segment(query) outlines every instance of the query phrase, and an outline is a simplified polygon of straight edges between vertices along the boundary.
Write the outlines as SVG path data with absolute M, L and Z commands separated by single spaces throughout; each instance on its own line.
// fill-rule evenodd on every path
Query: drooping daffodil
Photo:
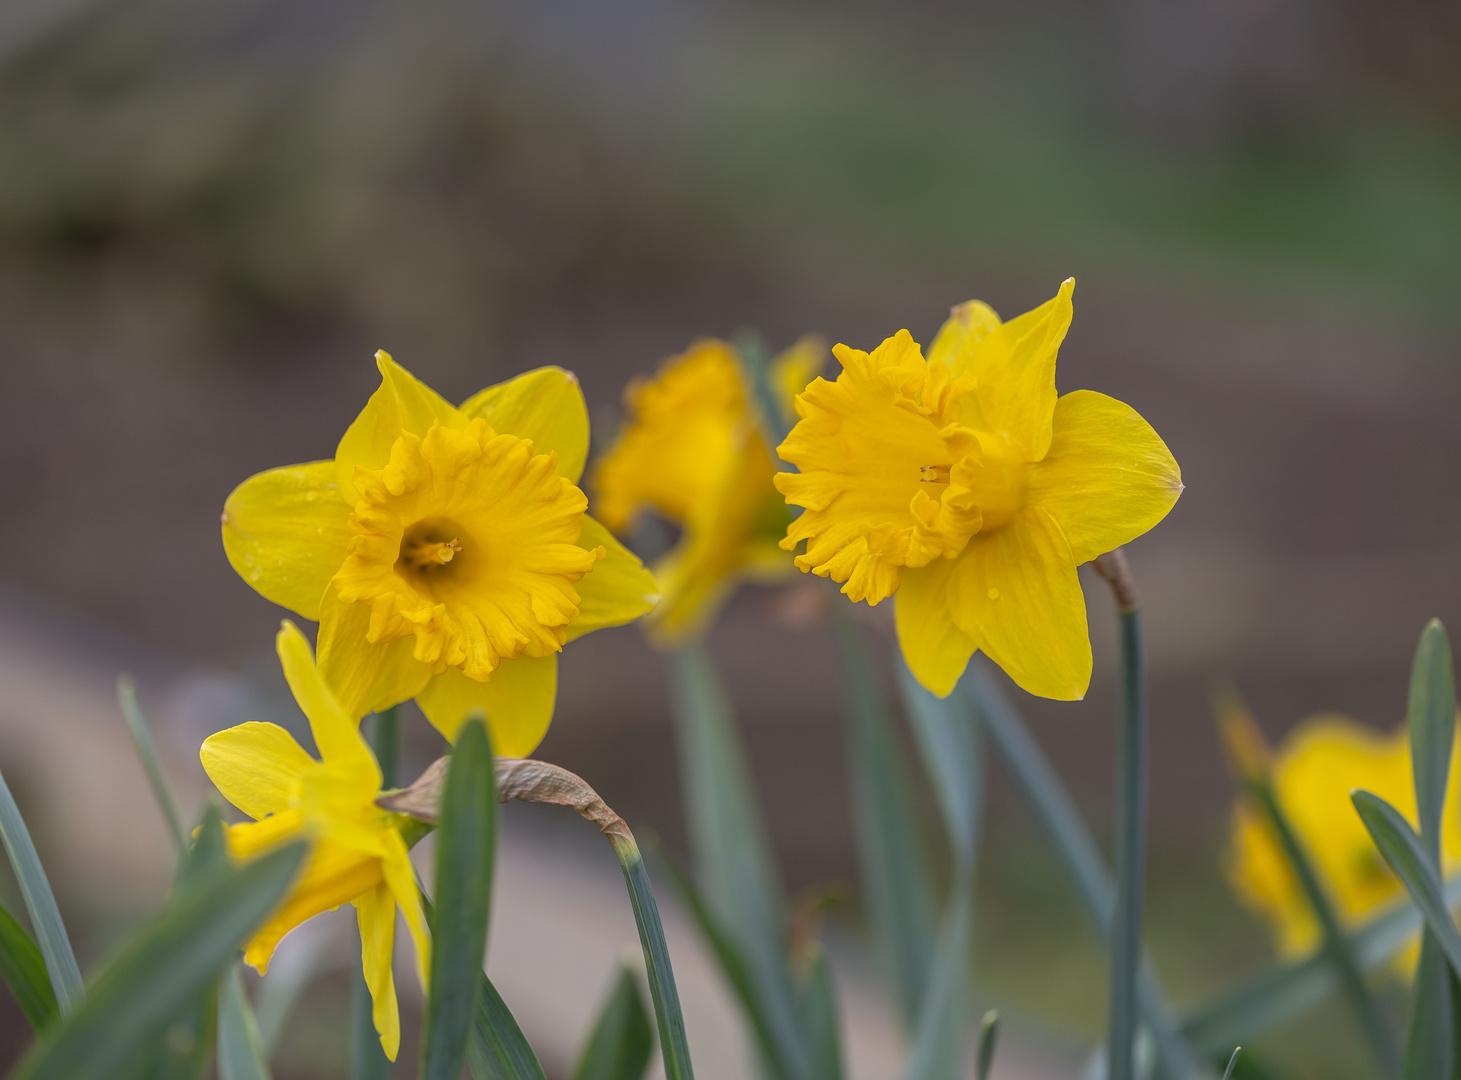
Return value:
M 868 354 L 840 344 L 833 350 L 843 369 L 834 382 L 818 378 L 795 401 L 800 420 L 777 452 L 801 471 L 774 477 L 789 504 L 805 507 L 781 544 L 788 549 L 807 541 L 795 565 L 841 583 L 850 599 L 876 604 L 896 592 L 895 621 L 904 659 L 923 686 L 944 697 L 951 692 L 975 651 L 982 650 L 1031 694 L 1065 700 L 1082 698 L 1089 685 L 1092 657 L 1078 566 L 1145 533 L 1168 513 L 1182 490 L 1179 467 L 1156 432 L 1132 408 L 1106 395 L 1083 389 L 1056 396 L 1056 354 L 1071 321 L 1073 281 L 1066 281 L 1054 299 L 1006 323 L 978 300 L 958 306 L 933 341 L 927 359 L 905 329 Z
M 373 998 L 373 1020 L 386 1055 L 394 1061 L 399 1045 L 400 1029 L 392 961 L 397 908 L 401 911 L 415 944 L 418 974 L 424 989 L 431 944 L 402 827 L 411 819 L 376 807 L 383 775 L 354 718 L 340 704 L 316 667 L 308 642 L 294 624 L 285 621 L 275 641 L 285 677 L 309 725 L 322 760 L 314 760 L 285 729 L 272 723 L 250 722 L 211 735 L 199 752 L 205 771 L 224 797 L 254 820 L 229 826 L 227 836 L 231 856 L 245 860 L 288 840 L 306 837 L 314 843 L 305 867 L 283 902 L 247 944 L 245 960 L 263 974 L 277 945 L 290 930 L 319 913 L 353 903 L 359 924 L 365 979 Z
M 776 581 L 793 572 L 790 558 L 778 547 L 789 521 L 788 509 L 772 483 L 776 468 L 749 376 L 736 348 L 723 340 L 700 339 L 685 352 L 666 361 L 655 378 L 630 382 L 624 397 L 626 418 L 615 443 L 591 474 L 596 511 L 610 528 L 622 535 L 647 508 L 681 528 L 680 540 L 652 568 L 663 598 L 648 620 L 653 638 L 668 645 L 696 635 L 706 629 L 739 580 Z M 827 349 L 820 341 L 808 337 L 775 358 L 768 372 L 775 407 L 785 413 L 770 419 L 779 425 L 791 411 L 792 398 L 820 369 Z
M 1270 754 L 1246 713 L 1224 715 L 1224 735 L 1236 758 L 1261 758 L 1276 797 L 1345 927 L 1352 927 L 1405 897 L 1404 888 L 1385 862 L 1351 802 L 1351 792 L 1361 788 L 1385 799 L 1415 825 L 1416 808 L 1408 726 L 1386 735 L 1343 715 L 1323 714 L 1306 718 Z M 1234 806 L 1225 873 L 1239 897 L 1271 926 L 1277 953 L 1287 960 L 1305 955 L 1319 946 L 1323 930 L 1268 818 L 1246 795 L 1240 795 Z M 1461 771 L 1452 768 L 1442 824 L 1442 863 L 1447 876 L 1461 865 Z M 1398 967 L 1407 972 L 1413 968 L 1418 951 L 1418 937 L 1398 958 Z
M 263 596 L 319 623 L 319 666 L 345 710 L 355 718 L 414 697 L 429 720 L 450 740 L 472 708 L 484 710 L 497 753 L 526 757 L 540 742 L 552 717 L 557 685 L 557 656 L 565 643 L 595 629 L 630 622 L 654 606 L 658 590 L 641 562 L 585 511 L 588 501 L 577 485 L 589 449 L 587 410 L 576 377 L 557 367 L 540 368 L 484 390 L 455 407 L 382 352 L 375 357 L 383 382 L 338 443 L 334 459 L 268 470 L 243 482 L 226 501 L 222 519 L 224 549 L 237 572 Z

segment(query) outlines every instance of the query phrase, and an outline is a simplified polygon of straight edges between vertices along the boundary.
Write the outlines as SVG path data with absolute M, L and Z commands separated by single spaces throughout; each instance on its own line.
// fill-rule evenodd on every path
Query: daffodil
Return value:
M 781 543 L 787 550 L 807 541 L 795 565 L 841 583 L 850 599 L 875 604 L 896 592 L 896 626 L 904 657 L 921 684 L 941 696 L 950 693 L 975 650 L 982 650 L 1028 692 L 1049 698 L 1080 699 L 1088 687 L 1092 665 L 1084 599 L 1075 568 L 1147 531 L 1167 514 L 1182 490 L 1179 467 L 1156 432 L 1131 407 L 1098 392 L 1079 390 L 1056 397 L 1055 359 L 1072 317 L 1072 280 L 1048 303 L 1006 323 L 977 300 L 958 306 L 932 343 L 927 359 L 905 329 L 868 354 L 839 344 L 833 351 L 843 368 L 834 383 L 818 378 L 795 401 L 800 420 L 778 452 L 801 471 L 774 477 L 789 503 L 805 508 Z
M 232 566 L 261 595 L 319 623 L 319 666 L 347 713 L 356 718 L 413 697 L 433 724 L 450 740 L 474 707 L 486 714 L 497 754 L 525 757 L 540 742 L 552 717 L 557 681 L 557 656 L 565 643 L 595 629 L 627 622 L 650 610 L 657 598 L 654 580 L 635 557 L 585 511 L 588 500 L 576 485 L 589 449 L 587 411 L 575 376 L 553 366 L 529 372 L 453 406 L 382 352 L 375 357 L 383 383 L 341 439 L 334 459 L 278 468 L 253 476 L 233 491 L 223 510 L 223 542 Z
M 399 1046 L 400 1026 L 392 969 L 393 940 L 398 906 L 415 943 L 418 974 L 425 987 L 430 945 L 413 869 L 400 827 L 410 819 L 376 807 L 383 775 L 354 718 L 338 702 L 316 666 L 307 641 L 294 624 L 286 621 L 276 639 L 277 651 L 294 698 L 306 716 L 322 760 L 315 761 L 286 730 L 272 723 L 249 722 L 218 733 L 206 739 L 199 754 L 208 776 L 227 800 L 255 820 L 230 826 L 226 835 L 232 856 L 243 860 L 301 835 L 314 841 L 309 860 L 289 894 L 247 945 L 245 960 L 263 974 L 280 939 L 303 921 L 348 902 L 355 906 L 361 935 L 363 971 L 374 1002 L 373 1019 L 386 1055 L 394 1061 Z
M 699 633 L 708 625 L 739 579 L 774 581 L 792 572 L 791 559 L 777 546 L 789 522 L 788 510 L 771 482 L 776 469 L 741 360 L 731 344 L 704 338 L 664 364 L 655 379 L 632 381 L 625 393 L 626 420 L 614 446 L 594 467 L 595 507 L 608 527 L 622 534 L 647 507 L 683 529 L 677 545 L 652 567 L 663 598 L 650 617 L 653 637 L 668 644 Z M 769 371 L 778 406 L 790 411 L 792 398 L 820 369 L 826 346 L 809 337 L 779 356 Z
M 1277 801 L 1298 836 L 1343 924 L 1351 927 L 1405 896 L 1404 890 L 1379 853 L 1349 799 L 1354 788 L 1371 791 L 1390 803 L 1414 824 L 1416 811 L 1408 729 L 1404 724 L 1387 736 L 1342 715 L 1324 714 L 1308 718 L 1290 733 L 1266 765 Z M 1309 953 L 1320 943 L 1321 927 L 1267 817 L 1244 796 L 1234 806 L 1231 842 L 1227 858 L 1227 876 L 1241 899 L 1270 924 L 1278 953 L 1288 959 Z M 1442 825 L 1442 861 L 1448 875 L 1461 865 L 1461 771 L 1452 769 Z M 1414 966 L 1415 946 L 1399 960 L 1405 970 Z

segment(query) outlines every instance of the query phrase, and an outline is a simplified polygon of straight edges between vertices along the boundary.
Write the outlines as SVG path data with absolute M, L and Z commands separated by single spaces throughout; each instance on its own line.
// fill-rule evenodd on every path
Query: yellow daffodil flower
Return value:
M 1414 823 L 1416 813 L 1408 728 L 1404 724 L 1387 736 L 1342 715 L 1324 714 L 1308 718 L 1287 736 L 1274 755 L 1261 751 L 1278 802 L 1303 845 L 1341 920 L 1350 927 L 1405 897 L 1404 889 L 1379 854 L 1350 800 L 1355 788 L 1371 791 L 1387 801 Z M 1271 926 L 1278 954 L 1293 959 L 1311 952 L 1321 942 L 1320 926 L 1268 820 L 1245 796 L 1235 803 L 1226 871 L 1239 897 Z M 1448 875 L 1461 866 L 1461 771 L 1452 770 L 1442 823 L 1442 860 Z M 1398 959 L 1402 970 L 1412 970 L 1419 944 Z M 1225 737 L 1233 745 L 1232 718 L 1224 717 Z M 1249 735 L 1244 741 L 1256 745 L 1260 741 Z
M 481 391 L 456 408 L 381 352 L 376 358 L 383 382 L 341 439 L 334 459 L 274 469 L 245 480 L 226 501 L 222 520 L 224 549 L 238 574 L 265 597 L 319 623 L 319 667 L 352 718 L 414 697 L 429 720 L 450 740 L 474 707 L 486 714 L 497 754 L 526 757 L 540 742 L 551 720 L 557 685 L 557 655 L 565 643 L 593 630 L 627 622 L 647 612 L 657 600 L 655 582 L 636 557 L 584 511 L 588 500 L 576 485 L 588 453 L 588 414 L 576 377 L 560 368 L 542 368 Z
M 656 379 L 632 381 L 625 393 L 626 421 L 613 447 L 597 464 L 593 474 L 596 510 L 611 529 L 622 534 L 647 507 L 683 529 L 679 543 L 652 567 L 663 598 L 650 617 L 651 634 L 666 645 L 703 632 L 740 578 L 771 582 L 792 573 L 791 561 L 778 545 L 789 521 L 788 510 L 771 482 L 776 469 L 737 350 L 723 340 L 703 339 L 663 365 Z M 771 367 L 771 381 L 789 414 L 793 397 L 821 368 L 826 345 L 808 337 L 778 357 Z
M 974 652 L 981 649 L 1028 692 L 1053 699 L 1079 699 L 1088 687 L 1092 664 L 1084 600 L 1075 568 L 1147 531 L 1167 514 L 1182 490 L 1179 467 L 1155 431 L 1130 407 L 1101 393 L 1079 390 L 1056 397 L 1055 359 L 1072 317 L 1072 281 L 1066 281 L 1053 300 L 1007 323 L 977 300 L 956 307 L 925 356 L 905 329 L 868 354 L 839 344 L 833 351 L 844 368 L 834 383 L 818 378 L 795 401 L 800 420 L 778 451 L 801 472 L 775 475 L 788 503 L 805 508 L 781 543 L 786 549 L 808 542 L 796 566 L 842 583 L 845 595 L 874 605 L 897 591 L 896 626 L 904 657 L 921 684 L 942 697 L 951 692 Z
M 430 945 L 413 869 L 400 828 L 408 819 L 375 806 L 383 778 L 372 752 L 358 730 L 356 719 L 342 708 L 316 666 L 306 638 L 287 620 L 277 636 L 277 652 L 296 702 L 307 717 L 322 760 L 316 762 L 285 729 L 271 723 L 249 722 L 218 733 L 206 739 L 199 754 L 208 776 L 227 800 L 255 820 L 227 828 L 230 854 L 242 860 L 302 835 L 315 843 L 300 878 L 280 906 L 247 945 L 245 960 L 263 974 L 279 941 L 296 926 L 315 915 L 350 901 L 356 908 L 362 943 L 362 966 L 374 1002 L 373 1019 L 387 1057 L 395 1060 L 401 1032 L 391 963 L 397 906 L 402 911 L 416 947 L 418 973 L 425 988 Z

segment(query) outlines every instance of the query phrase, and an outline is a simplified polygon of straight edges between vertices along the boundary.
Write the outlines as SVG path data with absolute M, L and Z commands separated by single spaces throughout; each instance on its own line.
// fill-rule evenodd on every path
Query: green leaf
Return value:
M 907 1080 L 954 1080 L 962 1074 L 966 1045 L 966 1032 L 969 1009 L 969 975 L 973 930 L 974 878 L 972 865 L 966 865 L 957 881 L 939 933 L 935 964 L 910 1049 L 910 1060 L 906 1075 Z
M 899 654 L 896 660 L 901 696 L 915 736 L 924 768 L 932 780 L 956 862 L 973 862 L 976 852 L 983 787 L 983 764 L 978 715 L 969 707 L 966 699 L 958 694 L 942 699 L 922 687 Z
M 682 1010 L 660 916 L 646 868 L 636 844 L 626 831 L 625 835 L 611 834 L 610 838 L 621 865 L 639 933 L 651 998 L 654 1004 L 666 1080 L 693 1080 L 693 1070 L 689 1053 Z
M 1413 662 L 1408 701 L 1408 722 L 1421 845 L 1437 879 L 1439 874 L 1442 833 L 1441 820 L 1448 784 L 1456 720 L 1455 688 L 1449 644 L 1444 628 L 1433 618 L 1422 633 Z M 1451 992 L 1452 976 L 1429 929 L 1423 937 L 1421 957 L 1412 988 L 1413 1007 L 1402 1075 L 1408 1080 L 1451 1076 L 1455 1054 Z
M 477 1080 L 544 1080 L 544 1074 L 534 1053 L 501 996 L 484 971 L 480 978 L 472 1034 L 467 1048 L 472 1076 Z
M 1354 791 L 1352 800 L 1372 839 L 1391 868 L 1399 878 L 1424 918 L 1426 926 L 1434 935 L 1438 945 L 1454 971 L 1461 976 L 1461 939 L 1447 909 L 1441 884 L 1417 835 L 1398 811 L 1386 801 L 1370 792 Z
M 240 966 L 235 962 L 223 976 L 218 1010 L 218 1072 L 220 1080 L 269 1080 L 271 1074 L 267 1064 L 257 1023 L 243 983 Z
M 997 1042 L 999 1023 L 999 1012 L 991 1008 L 984 1016 L 982 1020 L 976 1056 L 975 1080 L 988 1080 Z
M 976 656 L 954 693 L 965 695 L 983 719 L 984 728 L 1052 842 L 1091 921 L 1104 940 L 1109 938 L 1115 888 L 1097 847 L 1063 785 L 1016 712 L 991 679 L 983 662 Z M 1198 1066 L 1166 1004 L 1160 984 L 1149 964 L 1144 961 L 1138 977 L 1137 992 L 1142 1019 L 1152 1034 L 1168 1073 L 1183 1077 L 1199 1075 Z
M 157 748 L 148 723 L 136 697 L 135 685 L 131 676 L 124 674 L 118 678 L 117 689 L 119 703 L 137 752 L 169 831 L 179 851 L 187 850 L 187 841 L 182 816 L 165 775 Z
M 1142 953 L 1142 918 L 1146 868 L 1147 756 L 1147 727 L 1144 661 L 1139 610 L 1123 608 L 1119 614 L 1121 634 L 1122 686 L 1118 760 L 1115 856 L 1115 891 L 1109 939 L 1111 956 L 1107 1046 L 1110 1076 L 1115 1080 L 1131 1080 L 1135 1075 L 1136 1038 L 1138 1027 L 1138 987 Z
M 435 913 L 429 990 L 423 1036 L 423 1080 L 459 1080 L 474 1019 L 486 946 L 494 856 L 496 801 L 493 759 L 485 724 L 479 714 L 468 718 L 458 735 L 442 796 L 436 853 L 437 869 L 434 897 Z
M 10 1080 L 65 1077 L 69 1080 L 114 1080 L 156 1048 L 169 1026 L 195 1006 L 236 954 L 237 947 L 265 920 L 294 881 L 308 847 L 299 842 L 274 851 L 240 868 L 229 868 L 209 882 L 178 891 L 163 913 L 130 937 L 105 966 L 86 999 L 63 1024 L 53 1027 L 17 1068 Z
M 749 963 L 736 942 L 709 908 L 696 885 L 667 854 L 660 852 L 660 860 L 684 906 L 710 947 L 723 974 L 745 1011 L 763 1059 L 774 1069 L 780 1066 L 776 1038 L 751 972 Z
M 818 945 L 814 945 L 803 994 L 803 1021 L 811 1054 L 809 1080 L 841 1080 L 844 1074 L 841 1050 L 841 1039 L 834 982 L 825 951 Z
M 1223 1075 L 1223 1080 L 1228 1080 L 1232 1077 L 1241 1053 L 1241 1046 L 1234 1048 Z
M 907 778 L 908 773 L 882 696 L 872 677 L 870 658 L 857 628 L 836 604 L 832 624 L 841 655 L 849 729 L 848 749 L 858 862 L 873 937 L 890 980 L 906 1032 L 915 1031 L 932 970 L 935 911 L 930 873 Z
M 387 1080 L 393 1070 L 393 1064 L 386 1056 L 374 1024 L 372 999 L 361 965 L 354 965 L 351 974 L 350 1016 L 349 1027 L 349 1064 L 351 1080 Z M 380 712 L 370 714 L 361 721 L 361 732 L 371 747 L 382 773 L 381 785 L 384 790 L 396 786 L 399 751 L 399 705 Z M 354 932 L 356 944 L 360 945 L 358 924 Z
M 795 996 L 784 947 L 786 927 L 785 903 L 755 799 L 750 774 L 726 697 L 703 650 L 691 646 L 672 654 L 674 701 L 683 788 L 697 880 L 720 924 L 733 938 L 745 959 L 772 1034 L 777 1059 L 767 1063 L 776 1073 L 791 1080 L 806 1075 L 807 1055 L 796 1012 Z
M 33 1030 L 39 1033 L 59 1015 L 54 991 L 48 977 L 44 960 L 36 943 L 29 933 L 4 906 L 0 904 L 0 973 Z
M 648 1067 L 653 1047 L 653 1033 L 634 972 L 625 967 L 620 970 L 609 996 L 600 1011 L 572 1074 L 572 1080 L 641 1080 Z
M 84 996 L 80 972 L 52 892 L 31 838 L 8 786 L 0 775 L 0 835 L 10 859 L 62 1016 L 69 1016 Z
M 1183 1023 L 1183 1031 L 1195 1052 L 1205 1057 L 1220 1054 L 1240 1040 L 1251 1040 L 1282 1024 L 1324 1000 L 1339 984 L 1333 967 L 1321 951 L 1305 959 L 1287 965 L 1271 967 L 1191 1012 Z M 1372 918 L 1349 936 L 1350 946 L 1364 971 L 1373 971 L 1387 964 L 1411 942 L 1424 923 L 1416 907 L 1408 904 Z M 1447 882 L 1445 900 L 1448 907 L 1461 901 L 1461 874 Z

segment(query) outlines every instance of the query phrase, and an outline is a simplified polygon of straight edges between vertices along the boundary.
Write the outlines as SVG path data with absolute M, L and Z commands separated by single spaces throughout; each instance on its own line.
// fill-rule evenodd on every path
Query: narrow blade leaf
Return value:
M 271 1074 L 265 1059 L 262 1042 L 252 1006 L 245 991 L 240 966 L 234 963 L 223 977 L 219 1004 L 218 1023 L 218 1072 L 220 1080 L 270 1080 Z
M 849 725 L 849 759 L 859 866 L 873 937 L 889 975 L 905 1028 L 910 1033 L 916 1029 L 933 967 L 935 911 L 929 868 L 909 788 L 908 774 L 884 700 L 870 673 L 871 661 L 857 627 L 838 608 L 832 624 L 842 656 Z
M 39 1033 L 59 1015 L 55 996 L 40 949 L 29 933 L 4 906 L 0 904 L 0 973 L 33 1030 Z
M 423 1080 L 458 1080 L 465 1062 L 486 946 L 494 856 L 496 801 L 493 761 L 486 727 L 479 716 L 468 719 L 458 735 L 441 800 L 430 983 L 423 1037 Z
M 136 750 L 170 834 L 180 852 L 187 849 L 187 838 L 184 830 L 183 819 L 162 766 L 160 756 L 149 725 L 137 699 L 134 681 L 129 675 L 121 675 L 117 683 L 118 700 Z
M 84 992 L 78 965 L 47 878 L 41 865 L 32 840 L 4 778 L 0 775 L 0 835 L 10 859 L 62 1016 L 69 1016 L 82 999 Z
M 1440 824 L 1446 795 L 1456 723 L 1456 700 L 1450 648 L 1446 632 L 1439 621 L 1432 620 L 1422 634 L 1413 663 L 1408 699 L 1408 722 L 1421 837 L 1434 859 L 1439 860 Z
M 969 1005 L 968 983 L 973 926 L 974 880 L 970 866 L 958 879 L 939 934 L 934 968 L 910 1051 L 910 1059 L 906 1074 L 907 1080 L 955 1080 L 963 1073 Z
M 804 1023 L 811 1055 L 809 1080 L 842 1080 L 844 1072 L 841 1050 L 841 1038 L 834 981 L 825 951 L 817 945 L 807 974 L 803 1007 Z
M 988 1080 L 996 1048 L 999 1025 L 999 1014 L 997 1010 L 990 1009 L 982 1019 L 976 1059 L 975 1080 Z
M 127 940 L 106 966 L 83 1004 L 60 1026 L 51 1030 L 13 1073 L 12 1080 L 66 1077 L 70 1080 L 113 1080 L 147 1055 L 170 1024 L 194 1005 L 236 955 L 237 948 L 276 906 L 296 876 L 307 848 L 302 842 L 276 850 L 240 868 L 230 868 L 204 885 L 180 891 L 164 912 Z
M 545 1080 L 542 1068 L 515 1019 L 485 972 L 481 974 L 471 1037 L 468 1046 L 468 1057 L 473 1080 Z
M 621 968 L 610 993 L 595 1021 L 572 1075 L 572 1080 L 641 1080 L 649 1066 L 653 1045 L 652 1027 L 634 973 L 626 968 Z

